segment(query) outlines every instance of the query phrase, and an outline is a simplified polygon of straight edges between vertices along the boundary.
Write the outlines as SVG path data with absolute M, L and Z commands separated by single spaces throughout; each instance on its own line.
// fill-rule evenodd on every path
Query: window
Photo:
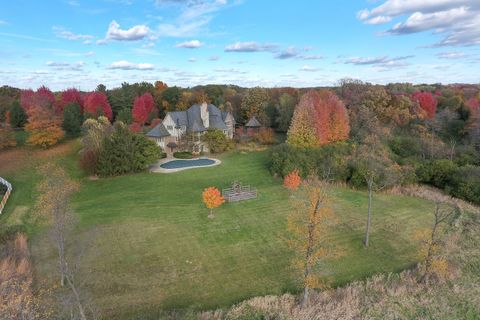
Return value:
M 173 130 L 173 126 L 169 125 L 167 125 L 167 130 L 172 131 Z

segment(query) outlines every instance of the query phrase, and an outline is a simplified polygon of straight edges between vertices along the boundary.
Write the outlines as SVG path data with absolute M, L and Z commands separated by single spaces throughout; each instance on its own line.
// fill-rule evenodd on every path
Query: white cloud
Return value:
M 158 26 L 158 36 L 179 37 L 188 37 L 206 33 L 206 28 L 212 19 L 214 14 L 215 13 L 225 7 L 227 4 L 227 0 L 172 0 L 168 1 L 162 0 L 157 0 L 156 3 L 161 6 L 167 4 L 181 6 L 180 15 L 173 20 L 174 21 L 162 23 Z
M 95 55 L 95 52 L 93 51 L 88 51 L 90 52 L 86 52 L 85 55 L 87 57 L 89 57 Z
M 121 29 L 119 24 L 114 20 L 110 23 L 105 39 L 106 40 L 129 41 L 135 41 L 140 40 L 148 36 L 151 31 L 146 25 L 136 25 L 128 29 Z M 98 40 L 97 43 L 98 45 Z
M 76 34 L 68 30 L 61 26 L 53 26 L 52 28 L 54 32 L 54 33 L 57 37 L 69 40 L 88 40 L 93 38 L 94 37 L 90 35 Z
M 197 59 L 195 58 L 190 58 L 189 57 L 188 62 L 193 63 L 197 61 Z
M 387 0 L 382 4 L 370 10 L 365 8 L 357 13 L 358 19 L 368 24 L 385 24 L 397 17 L 408 16 L 404 21 L 398 22 L 385 32 L 386 34 L 401 35 L 429 31 L 443 35 L 443 39 L 430 46 L 443 46 L 480 45 L 480 0 Z
M 288 59 L 296 57 L 299 55 L 299 52 L 295 47 L 291 46 L 279 53 L 274 57 L 277 59 Z
M 152 70 L 154 69 L 154 65 L 147 63 L 133 63 L 123 60 L 118 61 L 114 62 L 107 68 L 111 69 L 130 70 Z
M 142 44 L 142 48 L 147 49 L 151 48 L 155 46 L 155 43 L 154 42 L 151 42 L 147 43 L 143 45 Z
M 300 71 L 311 72 L 315 72 L 319 70 L 319 68 L 308 65 L 305 65 L 300 68 Z
M 260 44 L 256 42 L 236 42 L 236 43 L 228 45 L 225 48 L 225 52 L 266 52 L 264 51 L 272 52 L 276 50 L 277 49 L 277 45 L 271 44 Z
M 441 59 L 459 59 L 467 57 L 467 56 L 465 53 L 461 52 L 442 52 L 437 54 L 437 57 Z
M 193 49 L 201 47 L 205 44 L 203 43 L 198 40 L 190 40 L 192 41 L 187 41 L 180 43 L 176 44 L 175 47 L 180 48 L 184 48 Z
M 75 63 L 63 62 L 48 61 L 47 60 L 46 65 L 53 68 L 57 70 L 64 70 L 81 71 L 86 62 L 81 61 L 73 62 Z
M 216 55 L 215 56 L 211 56 L 209 59 L 209 61 L 216 61 L 220 60 L 220 56 Z

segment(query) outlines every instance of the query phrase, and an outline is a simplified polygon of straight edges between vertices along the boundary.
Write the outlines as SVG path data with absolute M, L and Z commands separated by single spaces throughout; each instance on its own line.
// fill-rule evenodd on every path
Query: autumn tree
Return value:
M 291 125 L 288 134 L 287 142 L 290 144 L 303 147 L 310 147 L 327 144 L 333 142 L 347 140 L 350 130 L 347 112 L 343 104 L 335 94 L 327 90 L 323 90 L 319 92 L 312 90 L 303 96 L 295 111 Z
M 11 106 L 9 112 L 9 122 L 11 127 L 14 128 L 22 128 L 26 124 L 28 119 L 27 115 L 25 111 L 20 105 L 19 101 L 14 101 Z
M 435 117 L 437 106 L 437 101 L 434 95 L 430 92 L 415 92 L 412 96 L 413 100 L 419 103 L 420 107 L 425 111 L 427 120 L 428 119 L 432 119 Z
M 58 141 L 64 137 L 64 133 L 60 126 L 61 124 L 61 120 L 55 116 L 52 109 L 48 109 L 40 106 L 29 107 L 27 112 L 28 116 L 28 122 L 24 129 L 29 133 L 27 143 L 45 148 L 55 145 Z
M 70 88 L 65 90 L 61 93 L 60 98 L 56 105 L 57 109 L 57 112 L 62 113 L 66 106 L 72 104 L 77 104 L 80 108 L 81 112 L 82 111 L 84 103 L 84 98 L 80 91 L 75 88 Z
M 37 203 L 37 212 L 42 217 L 51 225 L 52 231 L 52 239 L 57 250 L 58 260 L 58 267 L 60 274 L 60 284 L 62 287 L 67 286 L 73 294 L 75 304 L 78 310 L 79 319 L 83 320 L 87 320 L 87 311 L 84 306 L 78 284 L 73 274 L 72 266 L 68 263 L 67 252 L 67 240 L 71 229 L 73 225 L 73 216 L 70 211 L 69 204 L 70 200 L 73 195 L 79 188 L 79 184 L 69 178 L 64 169 L 54 164 L 50 163 L 40 168 L 44 178 L 38 187 L 39 195 Z
M 287 134 L 287 142 L 288 144 L 300 147 L 314 147 L 319 145 L 319 142 L 317 138 L 315 124 L 313 115 L 315 114 L 314 103 L 314 94 L 306 93 L 301 99 L 299 103 L 296 107 L 294 113 L 290 127 Z
M 328 284 L 320 277 L 326 275 L 325 262 L 333 258 L 338 255 L 338 251 L 333 248 L 330 236 L 334 219 L 334 215 L 330 205 L 330 199 L 325 191 L 325 187 L 317 178 L 309 178 L 303 184 L 297 195 L 291 198 L 292 204 L 292 211 L 288 217 L 288 223 L 287 227 L 289 232 L 288 244 L 295 254 L 294 265 L 300 276 L 303 289 L 302 307 L 306 307 L 308 303 L 310 291 L 315 288 L 325 288 Z
M 245 122 L 253 116 L 255 116 L 263 125 L 268 126 L 270 125 L 270 120 L 266 112 L 266 109 L 270 99 L 267 90 L 259 87 L 255 87 L 248 90 L 243 97 L 241 104 L 241 116 L 243 121 Z
M 202 198 L 203 202 L 208 209 L 209 209 L 209 213 L 208 218 L 212 219 L 213 217 L 214 219 L 213 209 L 218 207 L 225 202 L 225 200 L 221 193 L 217 188 L 213 187 L 209 187 L 205 189 L 204 189 L 202 194 Z
M 425 281 L 429 275 L 435 274 L 440 277 L 444 277 L 447 273 L 448 263 L 446 259 L 442 255 L 443 236 L 445 235 L 446 228 L 458 215 L 458 209 L 449 205 L 436 200 L 435 203 L 433 222 L 431 228 L 417 230 L 416 237 L 420 242 L 420 247 L 419 254 L 420 258 L 423 263 L 423 270 L 420 281 Z
M 292 191 L 296 191 L 300 185 L 301 183 L 301 178 L 299 174 L 299 170 L 296 169 L 285 176 L 283 184 L 284 187 Z
M 104 93 L 100 92 L 92 92 L 87 95 L 84 102 L 84 112 L 87 117 L 99 118 L 97 117 L 101 116 L 105 116 L 111 121 L 113 117 L 112 110 L 108 101 L 107 97 Z
M 396 182 L 400 175 L 400 167 L 390 159 L 389 151 L 387 149 L 376 136 L 368 136 L 363 144 L 357 147 L 352 160 L 355 171 L 352 178 L 354 180 L 359 179 L 363 181 L 363 184 L 367 186 L 368 192 L 368 212 L 364 242 L 365 246 L 369 246 L 370 233 L 372 217 L 372 208 L 373 194 L 391 185 Z
M 148 118 L 148 113 L 146 109 L 144 100 L 142 96 L 138 97 L 136 97 L 134 101 L 134 105 L 132 111 L 132 115 L 133 121 L 141 126 L 143 126 L 147 120 Z
M 26 90 L 22 90 L 20 97 L 20 103 L 23 108 L 27 111 L 33 107 L 39 107 L 45 109 L 50 109 L 54 106 L 55 100 L 55 95 L 51 91 L 51 90 L 44 86 L 40 87 L 35 92 L 30 89 Z

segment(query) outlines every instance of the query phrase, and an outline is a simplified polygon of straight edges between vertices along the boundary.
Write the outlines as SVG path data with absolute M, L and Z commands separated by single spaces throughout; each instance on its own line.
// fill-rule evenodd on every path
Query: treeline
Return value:
M 338 96 L 328 90 L 312 91 L 304 95 L 295 110 L 286 143 L 273 149 L 270 166 L 272 173 L 283 176 L 297 169 L 305 177 L 313 173 L 325 179 L 345 182 L 357 187 L 368 187 L 370 191 L 401 184 L 416 183 L 427 183 L 443 189 L 449 194 L 480 204 L 480 95 L 478 86 L 424 86 L 416 87 L 406 84 L 396 84 L 381 86 L 346 79 L 335 91 Z

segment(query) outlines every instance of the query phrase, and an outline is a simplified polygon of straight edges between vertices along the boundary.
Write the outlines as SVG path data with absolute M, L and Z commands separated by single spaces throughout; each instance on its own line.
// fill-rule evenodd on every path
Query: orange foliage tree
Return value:
M 299 170 L 297 169 L 285 176 L 283 184 L 284 187 L 288 189 L 293 191 L 297 190 L 301 183 L 301 178 L 299 174 Z
M 214 187 L 209 187 L 205 189 L 204 190 L 202 194 L 203 201 L 205 205 L 210 211 L 208 218 L 214 218 L 213 209 L 218 207 L 225 202 L 224 197 L 223 197 L 218 189 Z
M 30 134 L 27 142 L 30 144 L 47 148 L 56 144 L 61 139 L 64 137 L 64 133 L 60 126 L 61 124 L 61 120 L 55 116 L 52 109 L 48 109 L 40 106 L 34 106 L 27 110 L 28 118 L 28 122 L 24 129 Z
M 292 123 L 289 129 L 287 142 L 293 145 L 304 147 L 313 147 L 347 139 L 349 135 L 350 129 L 347 111 L 343 103 L 334 93 L 328 90 L 322 90 L 318 92 L 312 89 L 303 96 L 293 115 Z

